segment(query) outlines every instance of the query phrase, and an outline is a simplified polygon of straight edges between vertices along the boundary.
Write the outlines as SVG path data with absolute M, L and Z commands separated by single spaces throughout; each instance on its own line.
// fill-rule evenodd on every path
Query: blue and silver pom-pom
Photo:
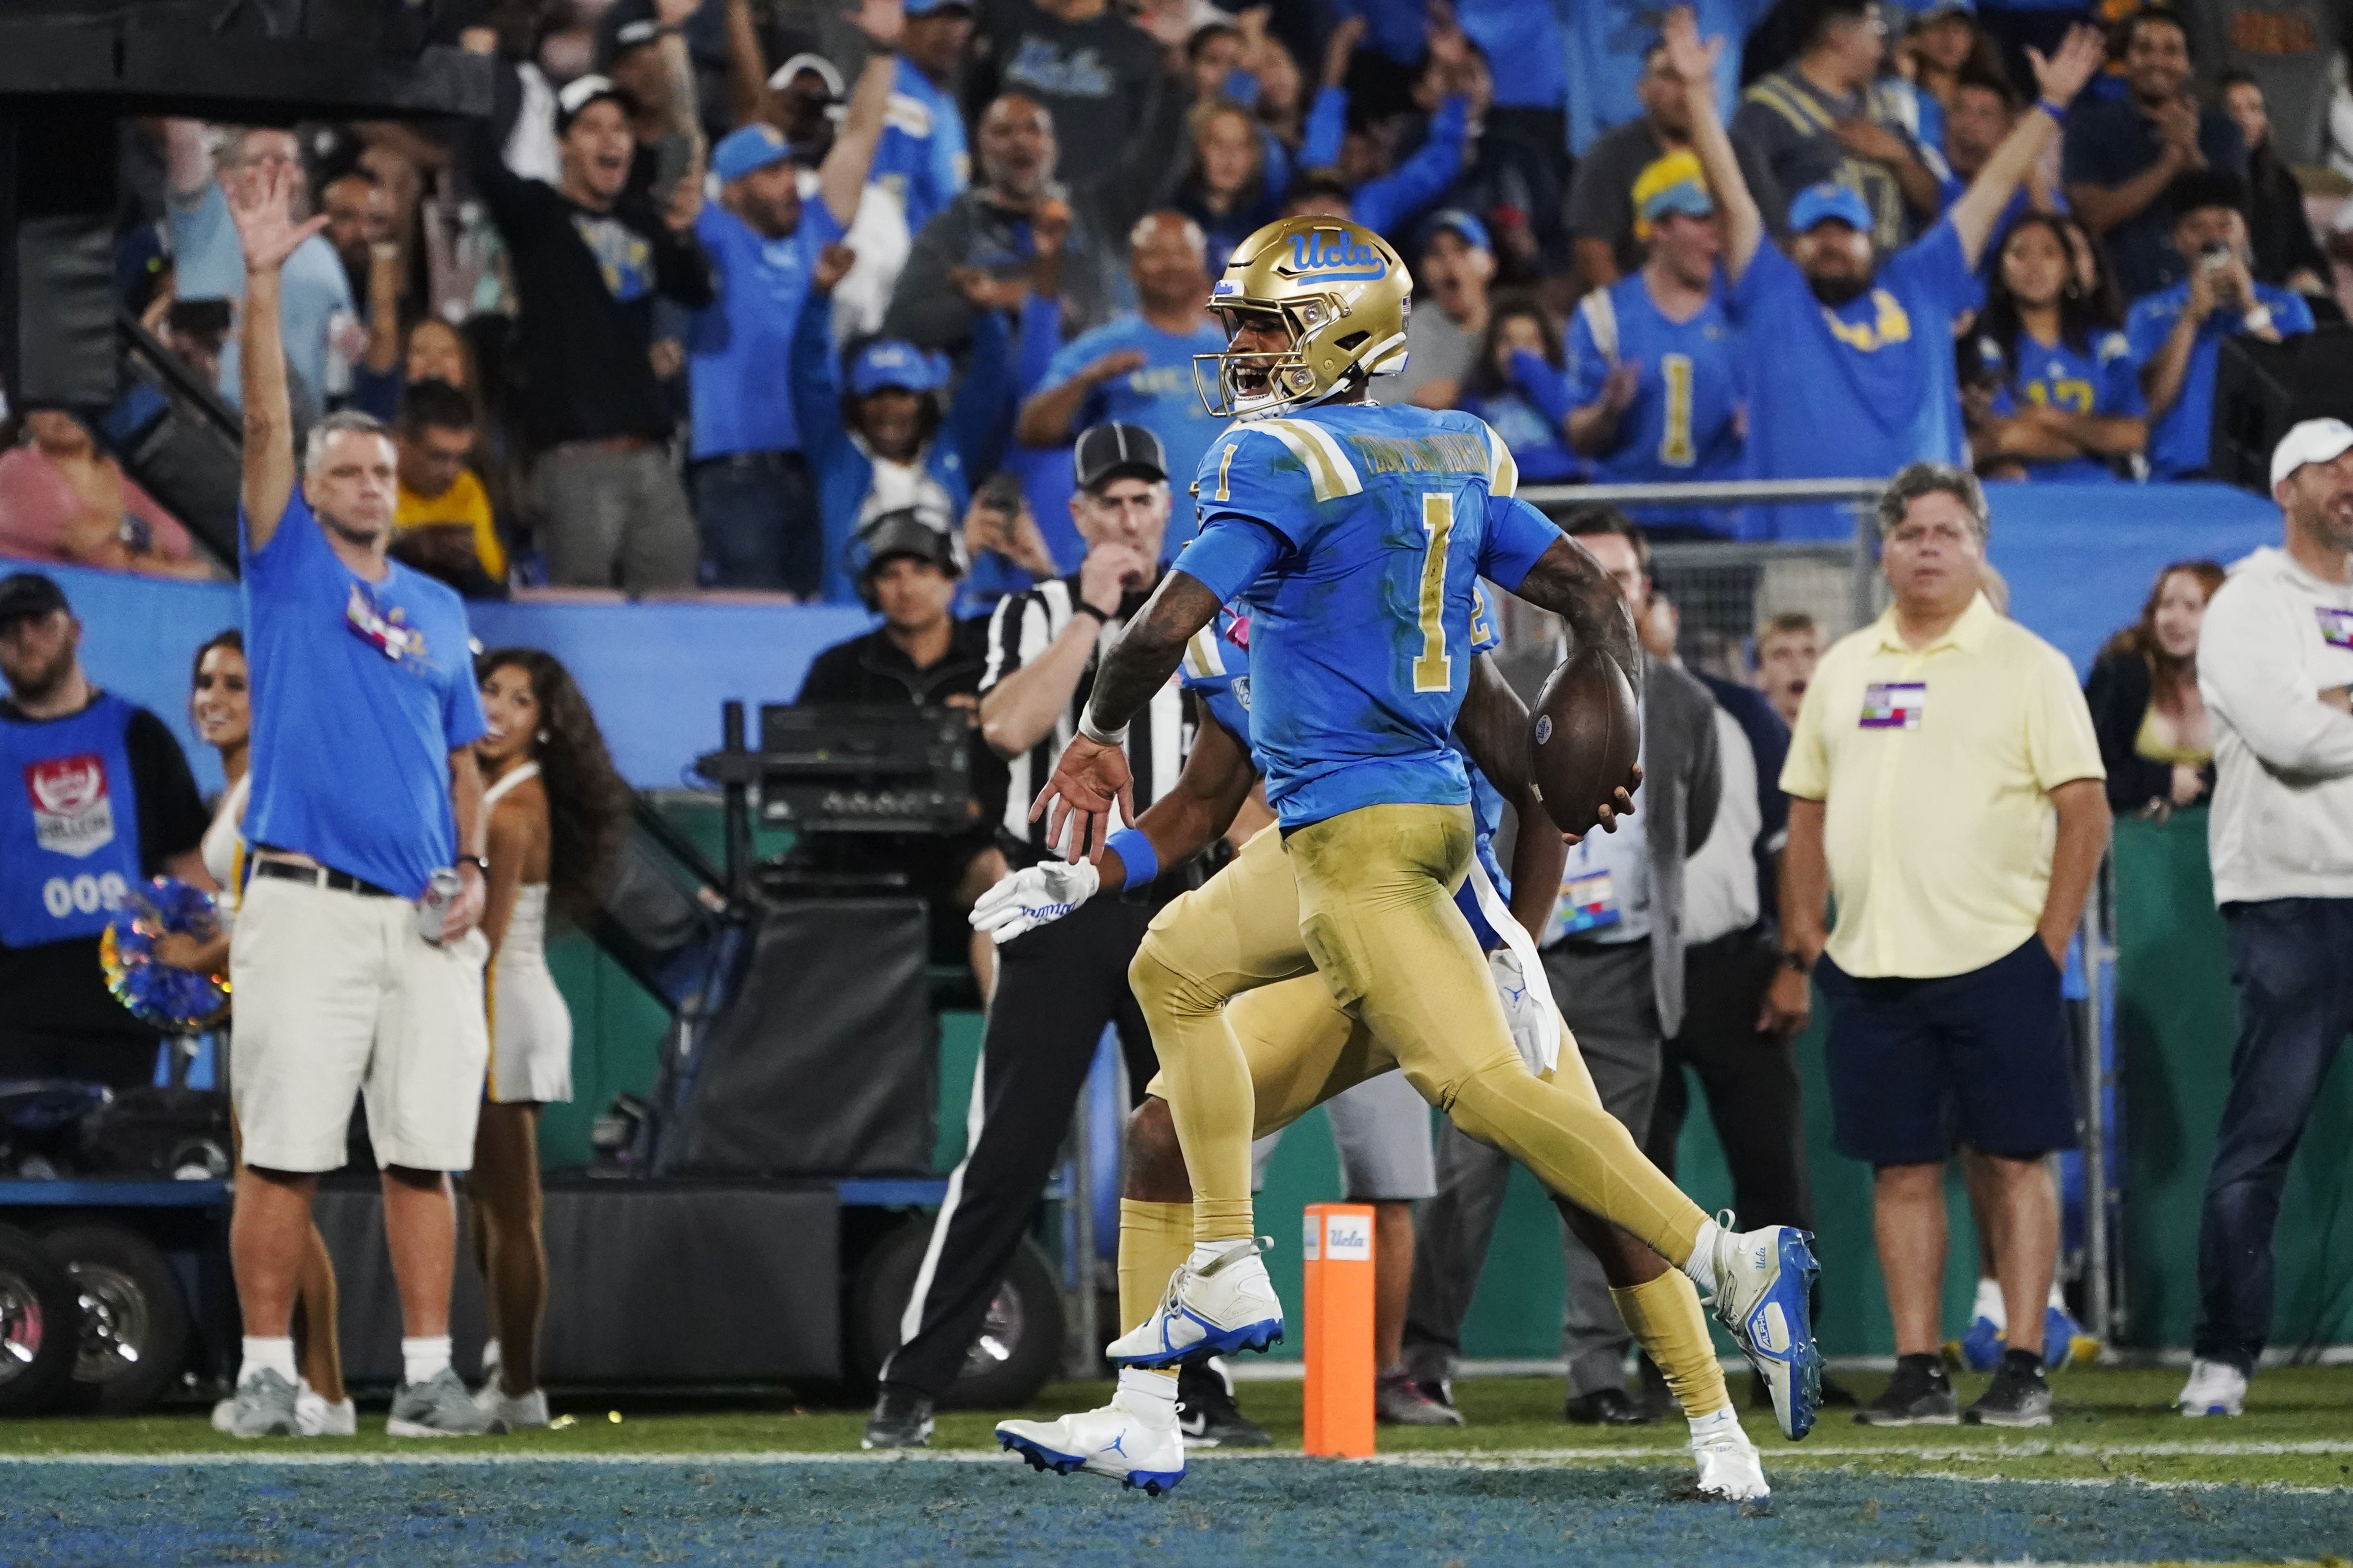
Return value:
M 169 966 L 156 958 L 153 947 L 158 937 L 174 932 L 207 941 L 219 933 L 219 917 L 212 896 L 174 878 L 157 877 L 145 888 L 132 889 L 128 920 L 118 918 L 106 928 L 100 941 L 100 963 L 111 994 L 141 1021 L 166 1033 L 191 1033 L 218 1022 L 229 1008 L 229 987 L 226 973 L 199 973 Z

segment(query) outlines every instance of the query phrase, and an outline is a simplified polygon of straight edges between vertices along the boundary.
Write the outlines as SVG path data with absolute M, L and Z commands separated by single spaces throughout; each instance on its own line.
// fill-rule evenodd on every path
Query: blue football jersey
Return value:
M 2012 417 L 2023 405 L 2035 404 L 2073 414 L 2123 417 L 2144 416 L 2147 406 L 2128 342 L 2121 331 L 2094 333 L 2087 349 L 2079 350 L 2065 341 L 2045 346 L 2021 331 L 2015 346 L 2016 363 L 2011 363 L 1997 340 L 1981 334 L 1977 343 L 1981 365 L 2000 381 L 1992 401 L 1996 414 Z M 2114 483 L 2118 476 L 2105 461 L 2085 456 L 2057 461 L 2029 461 L 2024 464 L 2030 480 Z
M 1616 444 L 1595 460 L 1603 483 L 1715 482 L 1746 478 L 1739 342 L 1720 297 L 1712 297 L 1689 321 L 1677 322 L 1660 310 L 1640 272 L 1581 300 L 1572 321 L 1567 349 L 1573 398 L 1580 407 L 1599 401 L 1609 375 L 1619 363 L 1639 365 L 1636 395 L 1620 419 Z M 1643 509 L 1645 522 L 1689 522 L 1729 533 L 1735 520 L 1722 511 L 1688 507 Z
M 1250 739 L 1250 618 L 1246 610 L 1229 605 L 1188 644 L 1180 670 L 1182 687 L 1196 695 L 1209 716 L 1249 752 L 1254 767 L 1263 773 Z M 1493 841 L 1501 825 L 1504 799 L 1457 738 L 1451 739 L 1471 780 L 1476 854 L 1493 886 L 1508 901 L 1511 885 L 1494 853 Z M 1475 588 L 1471 628 L 1473 657 L 1500 646 L 1499 624 L 1482 592 Z M 1467 879 L 1456 900 L 1485 950 L 1503 945 L 1477 900 L 1473 885 Z
M 1375 804 L 1467 804 L 1472 791 L 1451 731 L 1469 679 L 1474 580 L 1483 575 L 1514 589 L 1558 530 L 1513 496 L 1517 476 L 1507 446 L 1473 415 L 1353 404 L 1319 405 L 1284 416 L 1240 422 L 1218 438 L 1204 456 L 1196 488 L 1205 535 L 1176 565 L 1240 604 L 1250 618 L 1251 742 L 1280 821 L 1293 828 Z M 1265 531 L 1275 546 L 1272 562 L 1250 581 L 1225 583 L 1210 533 L 1228 519 Z

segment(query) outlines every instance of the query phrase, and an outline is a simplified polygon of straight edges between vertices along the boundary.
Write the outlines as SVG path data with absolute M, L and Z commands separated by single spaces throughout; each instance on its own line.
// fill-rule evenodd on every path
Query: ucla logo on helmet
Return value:
M 1314 272 L 1326 281 L 1372 281 L 1387 275 L 1386 260 L 1378 252 L 1341 231 L 1308 231 L 1291 236 L 1291 270 L 1297 273 Z

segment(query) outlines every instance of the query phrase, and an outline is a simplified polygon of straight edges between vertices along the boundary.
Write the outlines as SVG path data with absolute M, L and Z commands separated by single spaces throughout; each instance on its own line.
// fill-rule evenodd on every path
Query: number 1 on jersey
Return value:
M 1413 687 L 1417 693 L 1451 689 L 1451 663 L 1447 652 L 1443 619 L 1448 543 L 1454 522 L 1454 503 L 1451 492 L 1427 492 L 1422 499 L 1422 524 L 1426 537 L 1426 553 L 1420 578 L 1418 622 L 1422 640 L 1421 654 L 1413 665 Z

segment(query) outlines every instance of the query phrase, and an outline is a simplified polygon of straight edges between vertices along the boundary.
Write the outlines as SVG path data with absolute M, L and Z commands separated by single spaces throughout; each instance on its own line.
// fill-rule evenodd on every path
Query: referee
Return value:
M 883 1369 L 880 1394 L 861 1443 L 868 1449 L 926 1445 L 934 1405 L 955 1382 L 1010 1263 L 1056 1157 L 1105 1024 L 1117 1026 L 1132 1083 L 1140 1089 L 1157 1069 L 1147 1030 L 1126 975 L 1153 913 L 1185 883 L 1173 875 L 1124 895 L 1093 900 L 1060 920 L 1005 942 L 971 1093 L 967 1151 L 950 1181 L 901 1325 L 902 1344 Z M 1090 550 L 1079 572 L 1001 601 L 992 620 L 980 707 L 982 738 L 1010 767 L 1001 838 L 1015 869 L 1055 857 L 1043 824 L 1028 820 L 1033 799 L 1078 728 L 1100 656 L 1158 584 L 1160 551 L 1172 504 L 1163 447 L 1155 434 L 1136 425 L 1107 424 L 1083 431 L 1074 447 L 1073 518 Z M 1191 734 L 1185 698 L 1172 679 L 1131 728 L 1126 747 L 1139 814 L 1176 782 Z

